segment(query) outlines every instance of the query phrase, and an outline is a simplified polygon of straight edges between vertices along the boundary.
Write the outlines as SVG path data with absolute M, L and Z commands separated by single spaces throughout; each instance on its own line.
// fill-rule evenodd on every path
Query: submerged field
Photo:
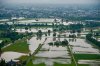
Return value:
M 96 47 L 92 45 L 85 40 L 85 36 L 86 34 L 84 33 L 79 37 L 74 38 L 70 38 L 67 36 L 71 33 L 67 32 L 65 34 L 65 32 L 61 34 L 61 37 L 58 37 L 59 33 L 60 32 L 56 32 L 57 34 L 54 38 L 53 33 L 52 31 L 50 34 L 50 35 L 45 36 L 44 33 L 41 39 L 37 39 L 37 36 L 35 35 L 31 37 L 31 39 L 26 38 L 28 37 L 21 39 L 17 40 L 12 44 L 2 49 L 3 53 L 2 52 L 1 58 L 3 58 L 7 61 L 10 61 L 11 59 L 15 61 L 17 60 L 26 61 L 26 66 L 93 66 L 93 64 L 98 66 L 100 65 L 99 61 L 100 63 L 100 50 Z M 68 45 L 62 45 L 61 42 L 65 40 L 65 39 L 69 42 Z M 22 30 L 19 29 L 16 31 L 20 32 L 21 30 L 21 34 L 22 33 L 26 31 L 22 29 Z M 48 29 L 44 28 L 46 29 L 41 30 L 44 32 L 48 30 Z M 36 30 L 35 32 L 42 29 L 35 29 Z M 58 42 L 58 44 L 55 44 L 55 42 Z M 34 31 L 34 29 L 32 30 L 30 31 Z M 50 29 L 52 30 L 51 27 Z M 29 29 L 28 31 L 30 32 Z M 67 35 L 65 36 L 62 35 Z M 15 56 L 13 57 L 10 56 Z M 84 36 L 82 35 L 84 34 Z

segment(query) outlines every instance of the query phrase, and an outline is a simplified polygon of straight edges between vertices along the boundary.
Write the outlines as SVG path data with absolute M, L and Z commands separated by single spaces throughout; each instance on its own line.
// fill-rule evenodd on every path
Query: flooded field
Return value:
M 79 60 L 78 63 L 81 64 L 88 64 L 90 66 L 100 66 L 100 61 L 98 60 Z
M 82 35 L 81 36 L 85 38 L 69 38 L 67 37 L 71 34 L 69 32 L 63 33 L 62 33 L 60 38 L 58 38 L 59 32 L 56 32 L 57 35 L 54 37 L 53 38 L 53 33 L 50 33 L 52 34 L 45 36 L 44 33 L 41 39 L 37 39 L 37 36 L 36 35 L 34 36 L 29 40 L 27 38 L 27 43 L 29 44 L 29 48 L 30 52 L 29 53 L 33 54 L 39 46 L 39 45 L 43 44 L 43 45 L 38 52 L 34 55 L 35 59 L 33 60 L 32 61 L 33 64 L 38 64 L 43 63 L 47 66 L 53 66 L 56 61 L 56 63 L 67 64 L 71 64 L 72 60 L 72 55 L 71 57 L 70 53 L 68 49 L 68 45 L 71 49 L 73 54 L 100 54 L 100 50 L 96 48 L 92 45 L 88 43 L 85 39 L 86 33 L 82 33 Z M 12 60 L 17 61 L 19 60 L 16 60 L 15 59 L 20 57 L 24 55 L 28 55 L 29 54 L 25 54 L 16 52 L 4 52 L 1 56 L 1 58 L 6 59 L 4 60 L 8 61 Z M 98 66 L 99 66 L 98 64 L 100 64 L 100 61 L 90 60 L 78 60 L 78 62 L 76 63 L 83 64 L 89 64 L 91 66 L 96 63 L 97 65 Z M 33 28 L 35 29 L 32 28 L 31 31 L 30 30 L 21 29 L 17 29 L 17 32 L 22 32 L 22 33 L 26 31 L 30 32 L 33 31 L 33 32 L 37 32 L 39 30 L 43 30 L 41 31 L 46 32 L 49 30 L 47 29 L 53 30 L 50 28 L 46 29 L 40 29 L 36 30 L 38 29 Z M 65 39 L 70 43 L 67 45 L 56 45 L 53 43 L 57 42 L 61 42 L 65 40 Z M 77 33 L 74 34 L 77 35 Z M 53 44 L 48 44 L 51 43 Z
M 79 60 L 78 63 L 81 64 L 99 64 L 100 66 L 100 61 L 96 60 Z
M 100 54 L 100 50 L 97 49 L 90 44 L 85 41 L 87 40 L 78 38 L 74 41 L 70 41 L 69 44 L 71 45 L 73 53 L 77 53 L 90 54 Z
M 28 55 L 27 54 L 15 52 L 10 52 L 12 51 L 8 52 L 4 52 L 1 56 L 0 59 L 3 58 L 1 59 L 5 59 L 6 62 L 7 60 L 7 62 L 12 60 L 15 61 L 19 61 L 14 59 L 16 59 L 24 55 Z
M 71 58 L 67 49 L 67 46 L 64 47 L 60 46 L 59 47 L 55 46 L 49 46 L 48 42 L 49 44 L 49 42 L 53 42 L 53 38 L 47 38 L 47 40 L 43 46 L 40 50 L 35 56 L 38 57 L 32 62 L 35 64 L 43 63 L 43 61 L 46 65 L 47 66 L 53 66 L 54 62 L 60 63 L 63 64 L 70 64 L 71 62 Z
M 34 32 L 35 33 L 39 31 L 37 30 L 41 30 L 43 32 L 48 32 L 46 31 L 51 30 L 52 32 L 52 28 L 32 28 L 27 30 L 23 29 L 16 29 L 16 32 L 23 33 L 27 32 L 31 33 L 29 32 Z
M 37 40 L 37 37 L 33 37 L 28 41 L 29 47 L 31 54 L 38 48 L 39 44 L 43 44 L 43 43 L 45 39 L 45 38 L 40 39 L 42 40 Z

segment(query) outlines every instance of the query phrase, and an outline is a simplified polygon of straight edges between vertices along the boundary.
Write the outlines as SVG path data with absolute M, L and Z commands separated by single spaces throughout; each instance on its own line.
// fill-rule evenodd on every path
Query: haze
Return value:
M 99 0 L 1 0 L 2 3 L 8 3 L 12 4 L 10 3 L 17 4 L 23 4 L 27 3 L 28 4 L 96 4 L 100 2 Z

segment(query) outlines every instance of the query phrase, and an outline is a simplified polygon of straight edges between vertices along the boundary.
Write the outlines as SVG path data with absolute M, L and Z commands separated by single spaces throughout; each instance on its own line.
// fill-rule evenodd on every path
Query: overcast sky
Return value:
M 100 2 L 100 0 L 1 0 L 3 4 L 4 3 L 23 3 L 36 4 L 36 3 L 43 4 L 92 4 Z

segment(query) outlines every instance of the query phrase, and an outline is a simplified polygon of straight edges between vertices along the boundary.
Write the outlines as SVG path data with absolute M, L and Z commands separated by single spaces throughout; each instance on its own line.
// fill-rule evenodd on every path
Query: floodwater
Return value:
M 94 60 L 79 60 L 78 63 L 81 64 L 95 64 L 93 63 L 97 64 L 100 64 L 100 61 Z
M 29 33 L 31 32 L 35 32 L 35 33 L 39 31 L 37 30 L 41 30 L 43 32 L 48 32 L 46 31 L 51 30 L 52 32 L 52 28 L 31 28 L 27 30 L 26 30 L 22 28 L 18 29 L 16 29 L 16 32 L 22 33 L 29 32 Z
M 16 59 L 22 56 L 23 55 L 27 55 L 27 54 L 15 52 L 5 52 L 1 55 L 0 59 L 3 58 L 1 59 L 5 59 L 6 62 L 7 60 L 7 62 L 12 60 L 15 61 L 19 61 L 14 59 Z
M 53 38 L 49 37 L 49 39 L 48 37 L 46 41 L 39 52 L 34 56 L 38 57 L 34 60 L 33 59 L 33 64 L 45 63 L 46 65 L 47 66 L 53 66 L 54 62 L 60 63 L 63 64 L 70 64 L 71 62 L 71 58 L 68 51 L 67 50 L 67 46 L 64 47 L 60 46 L 59 47 L 55 46 L 49 46 L 49 44 L 48 43 L 57 41 L 58 40 L 53 41 Z
M 30 52 L 31 50 L 31 54 L 38 48 L 39 44 L 42 44 L 44 42 L 45 38 L 44 37 L 40 40 L 35 39 L 38 37 L 33 37 L 28 41 L 29 47 Z
M 32 62 L 35 64 L 45 63 L 46 65 L 47 66 L 53 66 L 54 62 L 64 64 L 70 64 L 71 63 L 71 59 L 58 59 L 46 58 L 37 58 Z
M 100 66 L 100 61 L 98 60 L 79 60 L 78 63 L 81 64 L 89 64 L 89 66 Z
M 38 48 L 39 44 L 44 44 L 40 50 L 35 56 L 36 57 L 34 61 L 33 59 L 33 64 L 45 63 L 46 65 L 47 66 L 54 66 L 52 65 L 56 62 L 57 63 L 66 64 L 70 64 L 71 62 L 71 56 L 69 54 L 67 46 L 61 46 L 49 45 L 48 43 L 52 42 L 54 43 L 56 41 L 64 41 L 62 40 L 66 39 L 68 40 L 73 52 L 73 53 L 77 53 L 90 54 L 100 54 L 100 51 L 92 46 L 91 44 L 87 43 L 85 39 L 78 38 L 74 39 L 70 38 L 57 38 L 57 36 L 55 37 L 51 36 L 54 34 L 52 32 L 50 36 L 42 36 L 42 37 L 41 41 L 39 38 L 38 41 L 36 36 L 35 36 L 31 38 L 31 39 L 27 41 L 29 45 L 29 49 L 32 55 L 32 53 L 34 53 L 37 48 Z M 15 52 L 4 52 L 1 56 L 1 58 L 5 59 L 6 61 L 10 61 L 11 59 L 15 61 L 16 58 L 18 58 L 23 55 L 27 55 L 26 54 Z M 78 64 L 79 62 L 81 64 L 85 63 L 90 62 L 91 65 L 91 61 L 87 61 L 79 60 Z M 69 33 L 66 33 L 67 37 Z M 45 42 L 46 37 L 47 38 L 47 39 Z M 59 33 L 56 34 L 59 35 Z M 22 31 L 23 33 L 23 30 Z
M 69 44 L 71 45 L 73 53 L 77 53 L 90 54 L 100 54 L 100 50 L 97 49 L 92 46 L 91 44 L 87 43 L 85 39 L 82 39 L 78 38 L 74 41 L 70 41 Z M 68 40 L 69 40 L 69 39 L 68 38 Z

